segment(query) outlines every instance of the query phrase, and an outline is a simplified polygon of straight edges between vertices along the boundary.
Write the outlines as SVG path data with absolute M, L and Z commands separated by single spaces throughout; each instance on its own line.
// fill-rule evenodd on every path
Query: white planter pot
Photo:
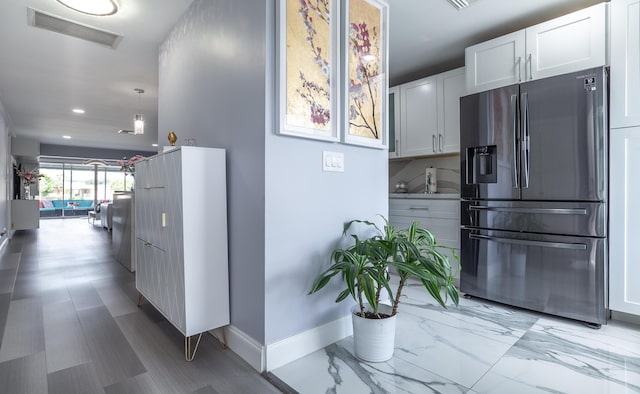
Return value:
M 383 319 L 367 319 L 356 315 L 360 308 L 356 305 L 352 310 L 353 333 L 355 350 L 355 356 L 362 360 L 372 362 L 380 362 L 388 360 L 393 356 L 395 341 L 396 319 L 396 315 Z M 386 305 L 379 305 L 378 312 L 390 314 L 393 307 Z

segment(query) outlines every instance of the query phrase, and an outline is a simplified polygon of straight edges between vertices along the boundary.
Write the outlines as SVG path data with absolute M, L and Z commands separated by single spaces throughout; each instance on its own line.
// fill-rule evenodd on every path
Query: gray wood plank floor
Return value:
M 138 309 L 135 277 L 111 257 L 110 233 L 81 219 L 41 220 L 41 228 L 37 230 L 19 231 L 0 256 L 0 392 L 15 393 L 201 393 L 277 393 L 281 392 L 231 351 L 223 348 L 209 335 L 204 335 L 195 360 L 189 363 L 184 360 L 183 337 L 148 302 Z

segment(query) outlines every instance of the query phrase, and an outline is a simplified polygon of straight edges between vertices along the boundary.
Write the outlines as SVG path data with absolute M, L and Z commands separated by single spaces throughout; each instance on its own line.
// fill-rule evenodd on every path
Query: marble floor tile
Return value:
M 461 298 L 459 306 L 449 305 L 446 310 L 434 303 L 421 287 L 411 283 L 404 293 L 398 315 L 394 358 L 384 363 L 365 363 L 353 357 L 351 336 L 271 372 L 285 383 L 301 393 L 403 393 L 460 392 L 474 394 L 494 393 L 505 394 L 538 393 L 595 393 L 640 393 L 640 327 L 612 320 L 597 331 L 583 323 L 511 307 L 475 298 Z
M 324 393 L 408 393 L 467 393 L 469 388 L 442 377 L 399 357 L 394 357 L 387 362 L 375 363 L 363 362 L 355 357 L 353 347 L 353 339 L 349 337 L 337 343 L 308 355 L 301 359 L 272 371 L 273 374 L 295 390 L 301 393 L 317 394 Z
M 516 392 L 607 393 L 619 393 L 640 392 L 640 333 L 637 328 L 623 323 L 613 321 L 598 330 L 589 329 L 583 323 L 551 318 L 543 318 L 513 346 L 507 354 L 473 388 L 478 392 L 496 393 L 512 390 Z

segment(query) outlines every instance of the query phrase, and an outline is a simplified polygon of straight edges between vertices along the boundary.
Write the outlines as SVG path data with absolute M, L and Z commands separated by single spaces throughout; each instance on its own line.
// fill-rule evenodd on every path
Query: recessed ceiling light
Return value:
M 71 136 L 65 135 L 63 135 L 63 139 L 71 139 Z
M 158 147 L 158 144 L 157 143 L 153 143 L 152 146 L 153 147 Z
M 74 10 L 85 14 L 97 16 L 108 16 L 117 13 L 119 8 L 118 4 L 116 0 L 56 0 L 60 3 Z
M 72 109 L 72 112 L 79 114 L 84 114 L 85 112 L 85 110 L 79 108 L 76 108 Z

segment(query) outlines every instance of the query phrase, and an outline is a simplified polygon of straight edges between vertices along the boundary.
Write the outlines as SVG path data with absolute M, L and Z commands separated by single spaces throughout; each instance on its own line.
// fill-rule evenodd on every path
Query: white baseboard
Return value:
M 611 310 L 611 316 L 612 320 L 616 320 L 625 322 L 637 325 L 640 325 L 640 316 L 618 311 Z
M 263 372 L 265 368 L 264 367 L 263 346 L 245 333 L 232 325 L 230 325 L 225 327 L 226 333 L 226 340 L 228 348 L 230 349 L 259 372 Z M 219 337 L 219 333 L 213 336 Z
M 237 328 L 231 325 L 225 327 L 226 333 L 227 346 L 235 353 L 250 365 L 258 372 L 270 371 L 325 347 L 342 339 L 352 334 L 352 320 L 350 315 L 321 326 L 308 330 L 265 347 Z M 211 334 L 219 338 L 219 333 Z
M 352 334 L 352 321 L 351 314 L 347 316 L 321 326 L 306 331 L 267 346 L 266 353 L 266 370 L 270 371 L 289 363 L 338 341 Z

